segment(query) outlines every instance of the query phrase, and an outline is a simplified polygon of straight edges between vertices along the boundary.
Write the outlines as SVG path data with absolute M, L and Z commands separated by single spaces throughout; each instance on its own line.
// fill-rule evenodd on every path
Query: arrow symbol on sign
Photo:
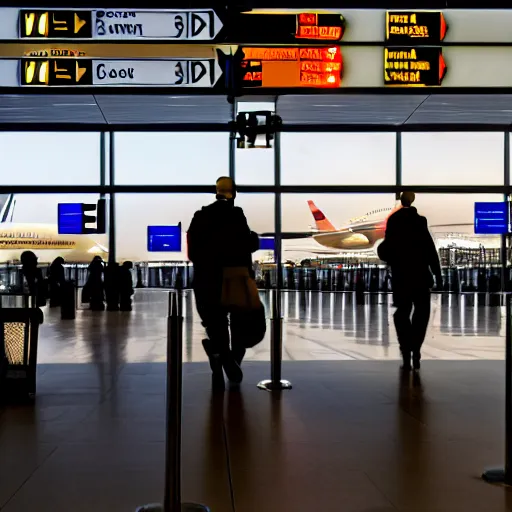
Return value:
M 74 17 L 74 33 L 77 34 L 86 24 L 86 20 L 82 20 L 75 12 Z
M 75 73 L 76 78 L 75 80 L 77 84 L 86 72 L 87 70 L 87 68 L 86 67 L 82 68 L 80 67 L 78 62 L 76 62 L 76 75 Z
M 439 84 L 440 86 L 445 75 L 447 70 L 447 66 L 442 54 L 440 52 L 439 59 Z
M 195 37 L 199 35 L 207 25 L 207 24 L 202 17 L 195 13 L 192 13 L 191 17 L 192 33 L 192 37 Z

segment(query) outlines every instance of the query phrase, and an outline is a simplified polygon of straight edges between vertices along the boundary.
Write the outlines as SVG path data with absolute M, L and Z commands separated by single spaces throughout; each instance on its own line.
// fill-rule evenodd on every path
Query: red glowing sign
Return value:
M 343 36 L 344 20 L 342 16 L 338 15 L 334 15 L 310 13 L 302 13 L 297 16 L 297 27 L 295 37 L 301 39 L 335 41 L 340 41 Z

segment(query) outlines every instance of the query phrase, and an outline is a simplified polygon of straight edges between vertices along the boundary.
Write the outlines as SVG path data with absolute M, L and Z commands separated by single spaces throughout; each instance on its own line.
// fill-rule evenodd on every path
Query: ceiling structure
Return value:
M 504 131 L 512 127 L 512 94 L 419 94 L 348 94 L 288 95 L 275 98 L 275 111 L 283 120 L 282 131 L 451 131 Z M 4 131 L 31 131 L 35 130 L 58 131 L 68 130 L 79 131 L 229 131 L 233 108 L 224 96 L 207 95 L 179 96 L 156 94 L 134 95 L 74 94 L 0 94 L 0 128 Z M 256 101 L 269 101 L 267 96 Z M 243 102 L 239 108 L 243 111 Z

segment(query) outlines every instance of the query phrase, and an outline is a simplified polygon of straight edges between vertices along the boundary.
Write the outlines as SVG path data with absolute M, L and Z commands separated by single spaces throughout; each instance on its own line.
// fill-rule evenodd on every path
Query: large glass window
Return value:
M 337 229 L 348 224 L 350 220 L 370 215 L 377 217 L 386 215 L 395 206 L 395 199 L 393 194 L 282 194 L 282 225 L 283 231 L 293 231 L 323 229 L 328 229 L 328 223 Z M 316 224 L 314 216 L 314 210 L 319 210 L 324 214 L 326 223 L 322 224 Z
M 414 205 L 420 214 L 426 216 L 429 222 L 429 227 L 440 226 L 445 227 L 452 231 L 474 234 L 474 206 L 475 202 L 488 202 L 503 201 L 503 196 L 496 194 L 417 194 Z
M 229 133 L 125 133 L 115 133 L 115 175 L 116 183 L 122 185 L 154 185 L 165 184 L 188 185 L 213 185 L 219 176 L 229 175 Z
M 274 219 L 274 207 L 275 203 L 274 194 L 245 193 L 237 194 L 236 204 L 243 208 L 245 215 L 252 230 L 258 233 L 269 232 L 273 232 L 275 228 Z
M 100 133 L 58 132 L 1 132 L 0 137 L 0 182 L 4 185 L 98 185 L 100 181 Z
M 275 157 L 273 148 L 269 149 L 252 148 L 250 149 L 236 149 L 235 156 L 235 174 L 237 185 L 274 185 L 274 165 Z
M 402 133 L 402 184 L 407 185 L 501 185 L 504 181 L 504 133 L 432 133 Z
M 284 194 L 282 200 L 282 231 L 287 232 L 293 232 L 297 238 L 283 241 L 283 258 L 287 260 L 298 261 L 304 258 L 317 258 L 333 256 L 348 251 L 362 251 L 371 250 L 377 241 L 383 237 L 384 232 L 381 226 L 394 207 L 395 201 L 394 194 Z M 353 232 L 335 233 L 331 236 L 315 236 L 321 232 L 335 232 L 354 224 L 359 225 L 373 221 L 371 229 L 358 228 Z M 298 237 L 298 233 L 304 233 L 303 237 Z
M 138 261 L 187 261 L 186 234 L 194 214 L 197 210 L 213 201 L 215 197 L 211 194 L 116 194 L 116 256 L 119 261 L 127 260 Z M 148 252 L 148 226 L 171 226 L 181 223 L 182 227 L 182 241 L 181 252 Z
M 282 133 L 281 138 L 281 151 L 282 185 L 391 185 L 395 183 L 396 163 L 396 135 L 392 133 Z
M 116 194 L 116 243 L 118 260 L 147 261 L 183 261 L 187 260 L 186 245 L 186 233 L 195 212 L 216 199 L 212 194 L 187 194 Z M 254 232 L 274 232 L 274 196 L 270 194 L 239 194 L 236 201 L 237 205 L 243 208 L 250 227 Z M 182 249 L 181 253 L 148 252 L 147 241 L 148 226 L 161 226 L 176 225 L 181 222 L 182 226 Z

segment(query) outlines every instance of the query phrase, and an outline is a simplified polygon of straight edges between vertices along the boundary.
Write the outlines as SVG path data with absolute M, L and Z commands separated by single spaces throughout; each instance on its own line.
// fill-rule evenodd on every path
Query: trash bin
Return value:
M 36 370 L 37 362 L 38 330 L 43 317 L 42 311 L 38 308 L 0 308 L 0 342 L 6 357 L 6 368 L 4 378 L 1 384 L 0 393 L 4 399 L 25 400 L 34 398 L 36 391 Z
M 76 318 L 76 303 L 75 286 L 73 281 L 66 280 L 61 287 L 61 320 L 71 320 Z

